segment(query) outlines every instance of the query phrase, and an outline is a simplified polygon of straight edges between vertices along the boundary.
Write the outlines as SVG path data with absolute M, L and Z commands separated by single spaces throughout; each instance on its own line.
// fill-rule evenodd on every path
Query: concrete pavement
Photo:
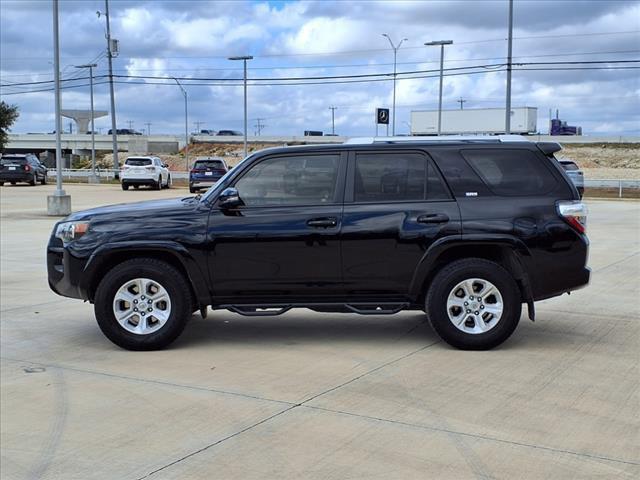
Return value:
M 590 201 L 589 226 L 593 280 L 588 288 L 537 304 L 537 323 L 523 319 L 511 340 L 491 352 L 460 352 L 441 343 L 418 312 L 407 312 L 392 316 L 365 316 L 292 311 L 280 317 L 249 318 L 226 312 L 213 312 L 206 321 L 196 314 L 183 335 L 169 351 L 131 352 L 118 349 L 102 336 L 94 320 L 91 305 L 53 295 L 46 283 L 45 246 L 55 219 L 46 217 L 46 197 L 54 187 L 0 187 L 0 350 L 1 478 L 6 479 L 157 479 L 383 478 L 387 479 L 546 478 L 639 478 L 640 472 L 640 320 L 636 300 L 640 295 L 640 203 L 631 201 Z M 186 190 L 122 192 L 118 186 L 68 185 L 74 210 L 98 205 L 188 194 Z

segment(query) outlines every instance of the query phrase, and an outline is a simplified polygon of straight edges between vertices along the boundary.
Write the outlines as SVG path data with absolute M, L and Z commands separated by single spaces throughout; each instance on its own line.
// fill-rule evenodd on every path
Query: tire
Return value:
M 47 177 L 48 176 L 44 175 L 41 181 L 41 185 L 46 185 L 47 183 Z
M 98 325 L 107 338 L 120 347 L 129 350 L 147 351 L 165 348 L 181 334 L 192 313 L 192 296 L 190 288 L 182 274 L 172 266 L 162 261 L 148 258 L 140 258 L 126 261 L 112 268 L 101 281 L 96 291 L 94 310 Z M 135 295 L 139 305 L 150 300 L 143 298 L 145 284 L 151 289 L 147 293 L 152 292 L 154 286 L 159 286 L 158 295 L 166 294 L 160 298 L 167 298 L 149 306 L 151 312 L 146 320 L 140 316 L 143 310 L 132 312 L 133 303 L 123 302 L 115 303 L 117 298 L 126 295 Z M 120 323 L 116 318 L 115 309 L 121 309 L 124 317 L 131 311 L 129 319 Z M 169 312 L 163 324 L 153 316 L 157 310 L 159 316 L 164 312 Z M 129 283 L 129 291 L 124 287 Z M 137 333 L 132 330 L 143 329 Z M 163 301 L 165 309 L 161 310 Z M 143 324 L 137 322 L 142 318 Z M 143 286 L 142 292 L 138 286 Z
M 168 175 L 167 179 L 166 188 L 169 189 L 172 187 L 172 180 L 171 175 Z
M 129 186 L 129 185 L 124 182 L 121 183 L 122 190 L 128 190 Z
M 152 188 L 155 190 L 161 190 L 162 186 L 162 178 L 160 175 L 157 181 L 153 183 Z
M 32 178 L 29 182 L 29 185 L 34 186 L 36 185 L 36 180 L 37 178 L 35 173 L 34 173 Z
M 499 345 L 509 338 L 517 326 L 520 318 L 522 303 L 519 289 L 511 274 L 495 262 L 477 258 L 469 258 L 455 261 L 444 267 L 433 279 L 426 296 L 425 309 L 432 327 L 441 338 L 451 346 L 465 350 L 489 350 Z M 485 297 L 480 296 L 483 292 L 487 292 Z M 500 315 L 495 314 L 500 310 Z
M 137 190 L 139 189 L 139 185 L 135 184 L 137 185 L 133 185 L 133 187 L 136 191 Z
M 4 186 L 4 182 L 0 182 L 0 186 Z
M 16 184 L 16 182 L 12 181 L 11 183 L 10 181 L 11 185 L 15 186 Z
M 197 193 L 198 190 L 196 188 L 192 187 L 189 188 L 190 193 Z

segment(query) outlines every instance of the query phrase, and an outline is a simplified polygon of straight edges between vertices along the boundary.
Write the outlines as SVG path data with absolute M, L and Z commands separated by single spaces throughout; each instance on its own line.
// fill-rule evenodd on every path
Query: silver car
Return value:
M 578 165 L 574 161 L 570 160 L 562 160 L 558 160 L 562 167 L 563 167 L 569 178 L 575 185 L 581 197 L 583 196 L 584 190 L 584 176 L 582 171 Z

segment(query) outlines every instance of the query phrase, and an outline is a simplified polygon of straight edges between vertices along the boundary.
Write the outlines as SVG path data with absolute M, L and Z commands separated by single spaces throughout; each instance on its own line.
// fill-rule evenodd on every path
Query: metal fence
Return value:
M 617 190 L 619 198 L 623 198 L 625 193 L 631 194 L 633 192 L 635 197 L 640 191 L 640 180 L 620 179 L 585 179 L 584 184 L 585 188 L 606 189 L 610 190 L 613 189 Z M 91 174 L 91 170 L 85 169 L 62 169 L 62 178 L 69 180 L 80 180 L 88 178 Z M 95 171 L 101 180 L 109 181 L 115 179 L 114 170 L 104 169 Z M 175 180 L 188 180 L 188 172 L 184 171 L 171 171 L 172 178 Z M 56 177 L 56 169 L 48 169 L 48 175 L 52 178 Z

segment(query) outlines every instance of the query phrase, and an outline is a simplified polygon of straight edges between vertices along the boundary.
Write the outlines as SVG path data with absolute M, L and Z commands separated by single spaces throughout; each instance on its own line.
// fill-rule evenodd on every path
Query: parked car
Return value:
M 116 129 L 116 134 L 119 135 L 142 135 L 142 133 L 134 130 L 132 129 Z M 112 129 L 108 129 L 108 135 L 112 135 Z
M 121 171 L 121 185 L 123 190 L 128 190 L 130 185 L 137 189 L 140 185 L 145 185 L 157 190 L 164 188 L 171 188 L 172 184 L 171 175 L 167 165 L 162 163 L 161 158 L 150 156 L 138 156 L 134 157 L 128 157 L 125 162 Z
M 198 134 L 199 135 L 203 135 L 212 136 L 216 135 L 216 134 L 215 130 L 206 129 L 202 129 Z
M 586 210 L 576 189 L 552 154 L 560 150 L 558 143 L 535 143 L 516 136 L 492 137 L 397 137 L 353 140 L 341 145 L 313 145 L 267 149 L 250 155 L 204 195 L 98 208 L 73 214 L 54 226 L 47 251 L 49 284 L 56 293 L 93 302 L 99 327 L 113 343 L 130 350 L 163 349 L 180 335 L 195 310 L 206 317 L 208 306 L 247 315 L 276 315 L 301 306 L 317 311 L 380 315 L 407 310 L 424 311 L 435 331 L 448 343 L 461 349 L 490 349 L 507 340 L 520 320 L 522 304 L 526 302 L 530 319 L 534 319 L 534 302 L 578 289 L 589 282 Z
M 0 186 L 4 185 L 5 182 L 9 182 L 13 185 L 22 182 L 35 186 L 38 182 L 44 185 L 47 183 L 47 168 L 41 164 L 36 156 L 32 154 L 5 154 L 0 159 Z
M 577 189 L 581 198 L 584 193 L 584 176 L 583 172 L 575 162 L 571 160 L 565 159 L 558 160 L 560 164 L 564 169 L 569 179 L 573 182 Z
M 228 171 L 228 167 L 223 159 L 218 157 L 197 157 L 194 162 L 189 174 L 189 187 L 190 193 L 195 193 L 204 188 L 209 188 L 219 180 Z
M 232 130 L 219 130 L 217 133 L 218 136 L 243 136 L 243 133 L 238 131 Z

